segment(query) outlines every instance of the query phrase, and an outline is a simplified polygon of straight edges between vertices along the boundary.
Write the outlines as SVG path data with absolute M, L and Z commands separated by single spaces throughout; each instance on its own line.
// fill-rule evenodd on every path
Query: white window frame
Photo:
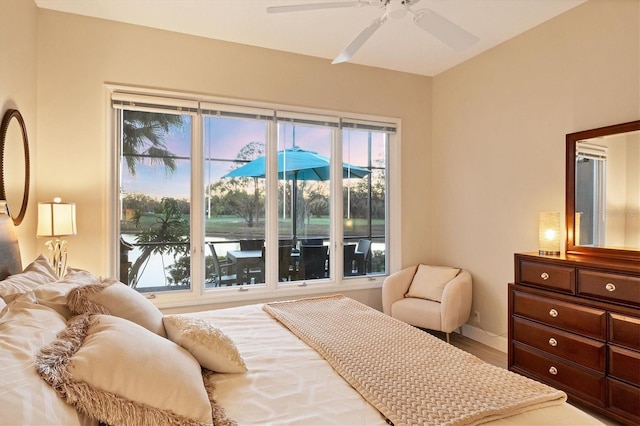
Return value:
M 380 288 L 385 277 L 401 268 L 401 155 L 401 119 L 312 108 L 295 107 L 287 105 L 263 103 L 211 96 L 129 86 L 105 84 L 106 119 L 107 127 L 105 144 L 109 163 L 106 174 L 108 209 L 107 229 L 109 258 L 106 266 L 112 276 L 119 276 L 119 242 L 113 236 L 119 234 L 119 168 L 120 154 L 118 144 L 114 144 L 117 129 L 116 114 L 112 106 L 113 93 L 121 93 L 126 97 L 139 95 L 145 97 L 152 96 L 175 99 L 177 103 L 190 101 L 239 108 L 284 111 L 293 116 L 297 114 L 334 117 L 339 117 L 349 123 L 376 124 L 387 123 L 396 129 L 388 144 L 386 175 L 387 179 L 387 206 L 386 249 L 387 267 L 386 274 L 344 278 L 338 271 L 342 271 L 342 256 L 331 256 L 333 276 L 329 279 L 307 285 L 297 282 L 293 284 L 284 285 L 275 279 L 276 271 L 267 272 L 267 284 L 242 291 L 235 287 L 205 291 L 204 285 L 193 285 L 198 282 L 204 283 L 204 260 L 197 271 L 192 266 L 192 287 L 190 291 L 161 292 L 147 295 L 160 308 L 179 308 L 193 306 L 209 306 L 259 302 L 275 298 L 303 297 L 309 295 Z M 331 183 L 331 216 L 336 219 L 342 211 L 342 196 L 335 196 L 342 192 L 340 168 L 334 168 Z M 267 250 L 274 254 L 277 250 L 278 230 L 275 222 L 268 219 L 264 237 L 268 243 Z M 275 174 L 277 170 L 276 156 L 271 146 L 267 143 L 267 175 Z M 342 244 L 343 230 L 341 226 L 335 226 L 332 219 L 331 235 L 334 245 Z M 202 140 L 202 122 L 200 114 L 193 122 L 193 140 Z M 332 144 L 332 157 L 338 164 L 342 163 L 342 145 L 340 140 Z M 193 194 L 194 185 L 192 180 L 192 212 L 202 212 L 202 195 Z M 277 214 L 277 203 L 269 200 L 274 197 L 268 197 L 265 206 L 267 217 Z M 205 247 L 193 245 L 191 256 L 205 258 Z M 277 194 L 277 180 L 267 180 L 269 194 Z M 274 137 L 278 127 L 274 121 L 267 125 L 270 136 Z M 205 219 L 197 213 L 192 217 L 199 223 L 192 223 L 192 229 Z M 342 139 L 342 130 L 335 133 Z
M 592 206 L 593 212 L 592 246 L 605 246 L 606 218 L 606 170 L 608 154 L 608 147 L 604 144 L 598 142 L 594 140 L 585 140 L 576 142 L 576 161 L 581 158 L 590 159 L 593 171 L 592 192 L 595 193 Z

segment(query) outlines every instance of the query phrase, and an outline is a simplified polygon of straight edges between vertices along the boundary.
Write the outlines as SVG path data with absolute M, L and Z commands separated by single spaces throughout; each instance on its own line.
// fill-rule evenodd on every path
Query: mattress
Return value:
M 320 355 L 262 310 L 262 305 L 249 305 L 241 307 L 193 313 L 188 315 L 209 321 L 234 340 L 247 365 L 249 372 L 241 374 L 216 374 L 212 377 L 216 384 L 216 398 L 229 417 L 243 425 L 387 425 L 386 421 L 375 408 L 365 401 L 356 390 L 344 381 Z M 603 423 L 565 402 L 560 405 L 531 411 L 485 424 L 496 425 L 596 425 Z

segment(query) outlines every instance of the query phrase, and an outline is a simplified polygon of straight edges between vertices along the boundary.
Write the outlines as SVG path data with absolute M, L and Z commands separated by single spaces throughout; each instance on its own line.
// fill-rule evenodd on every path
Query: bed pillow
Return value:
M 112 315 L 93 315 L 85 314 L 72 318 L 65 329 L 52 344 L 42 348 L 36 357 L 36 367 L 43 379 L 54 388 L 65 401 L 102 422 L 114 425 L 126 424 L 145 425 L 170 424 L 191 425 L 212 424 L 212 405 L 204 385 L 201 367 L 187 351 L 167 339 L 161 337 L 130 321 Z
M 168 315 L 163 318 L 164 325 L 169 339 L 186 349 L 195 357 L 202 366 L 210 370 L 221 373 L 242 373 L 247 371 L 246 365 L 232 340 L 219 329 L 208 322 L 203 320 L 179 315 Z
M 69 296 L 69 305 L 73 313 L 80 314 L 84 313 L 99 314 L 108 314 L 116 316 L 132 321 L 165 338 L 166 334 L 162 319 L 163 315 L 158 308 L 143 295 L 132 288 L 115 280 L 104 280 L 99 283 L 74 289 Z
M 453 279 L 460 271 L 460 269 L 448 267 L 423 265 L 421 264 L 418 268 L 407 293 L 404 297 L 409 297 L 426 299 L 438 302 L 442 301 L 442 294 L 447 283 Z
M 22 273 L 12 275 L 0 282 L 0 295 L 7 304 L 20 295 L 28 292 L 40 285 L 56 281 L 58 279 L 53 269 L 44 255 L 41 255 L 26 267 Z
M 47 258 L 44 254 L 40 254 L 36 259 L 25 268 L 23 272 L 36 272 L 41 275 L 46 276 L 48 280 L 50 278 L 57 279 L 57 274 L 56 276 L 55 270 Z
M 42 284 L 35 287 L 29 294 L 33 294 L 38 303 L 53 309 L 66 319 L 71 318 L 72 314 L 68 304 L 68 299 L 70 292 L 79 287 L 99 283 L 100 279 L 94 275 L 86 271 L 80 271 L 68 274 L 59 281 Z M 16 300 L 24 298 L 25 294 Z
M 55 391 L 41 379 L 34 365 L 34 358 L 41 347 L 50 343 L 56 338 L 56 334 L 66 328 L 66 320 L 51 308 L 37 304 L 34 296 L 30 295 L 31 299 L 21 297 L 8 304 L 0 320 L 0 425 L 97 425 L 97 421 L 90 422 L 88 416 L 79 414 L 74 408 L 60 399 Z
M 72 270 L 70 267 L 67 272 L 62 279 L 58 280 L 64 282 L 73 284 L 75 283 L 83 285 L 92 284 L 101 281 L 101 279 L 92 273 L 88 271 L 77 269 Z

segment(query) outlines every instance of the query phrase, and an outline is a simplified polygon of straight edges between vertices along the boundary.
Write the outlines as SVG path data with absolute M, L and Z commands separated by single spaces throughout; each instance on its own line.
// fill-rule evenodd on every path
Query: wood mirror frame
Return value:
M 5 166 L 7 146 L 10 141 L 7 141 L 7 132 L 13 119 L 15 119 L 20 128 L 22 136 L 22 144 L 25 173 L 21 207 L 17 215 L 11 217 L 16 226 L 20 224 L 24 218 L 28 204 L 30 180 L 30 167 L 29 146 L 25 123 L 22 116 L 18 110 L 14 109 L 8 109 L 4 115 L 0 129 L 0 200 L 6 200 L 7 198 L 5 182 L 7 181 L 5 174 L 6 174 Z
M 566 252 L 570 254 L 580 254 L 621 259 L 625 259 L 640 260 L 640 248 L 636 247 L 612 247 L 576 245 L 574 235 L 575 222 L 576 188 L 576 146 L 578 141 L 595 138 L 631 132 L 640 130 L 640 120 L 631 122 L 594 129 L 578 132 L 566 135 L 566 248 Z

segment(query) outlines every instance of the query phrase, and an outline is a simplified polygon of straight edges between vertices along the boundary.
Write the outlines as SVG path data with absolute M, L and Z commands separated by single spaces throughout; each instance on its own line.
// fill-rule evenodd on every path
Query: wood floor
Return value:
M 485 345 L 462 335 L 457 333 L 450 333 L 450 343 L 460 349 L 472 354 L 486 362 L 496 366 L 501 367 L 506 369 L 508 366 L 507 354 L 491 347 Z
M 506 369 L 508 365 L 507 354 L 491 347 L 485 345 L 477 341 L 473 340 L 458 333 L 450 333 L 450 343 L 460 349 L 472 354 L 486 362 L 499 367 Z M 443 340 L 446 340 L 446 333 L 429 330 L 423 330 Z
M 450 343 L 460 349 L 472 354 L 486 362 L 502 368 L 508 368 L 507 354 L 457 333 L 450 333 Z M 593 412 L 584 407 L 572 404 L 596 418 L 604 424 L 608 426 L 619 426 L 622 424 Z M 428 330 L 429 333 L 443 340 L 446 340 L 446 333 Z

